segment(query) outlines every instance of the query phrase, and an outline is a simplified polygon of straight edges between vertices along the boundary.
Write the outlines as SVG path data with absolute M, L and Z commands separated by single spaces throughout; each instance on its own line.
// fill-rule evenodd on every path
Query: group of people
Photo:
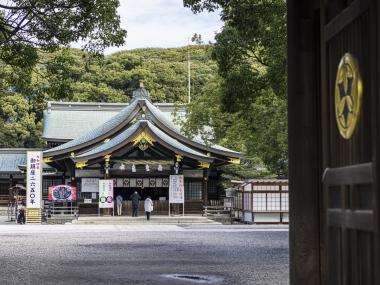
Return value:
M 129 198 L 132 202 L 132 217 L 136 217 L 138 216 L 139 202 L 141 200 L 141 196 L 139 195 L 137 191 L 136 191 L 132 194 L 131 194 Z M 153 210 L 153 201 L 152 201 L 150 196 L 149 196 L 145 199 L 144 204 L 144 209 L 146 214 L 147 220 L 150 220 L 150 215 Z M 120 216 L 122 215 L 122 210 L 123 198 L 120 194 L 116 197 L 117 211 L 117 215 Z

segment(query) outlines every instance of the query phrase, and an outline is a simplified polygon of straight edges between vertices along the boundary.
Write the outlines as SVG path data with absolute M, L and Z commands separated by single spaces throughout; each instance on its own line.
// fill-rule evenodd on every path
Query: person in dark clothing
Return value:
M 132 217 L 137 217 L 138 215 L 139 201 L 141 198 L 141 197 L 136 190 L 130 197 L 129 197 L 132 202 L 132 209 L 133 207 Z
M 20 224 L 25 224 L 25 209 L 23 208 L 22 207 L 19 211 L 19 213 L 17 219 L 17 223 Z

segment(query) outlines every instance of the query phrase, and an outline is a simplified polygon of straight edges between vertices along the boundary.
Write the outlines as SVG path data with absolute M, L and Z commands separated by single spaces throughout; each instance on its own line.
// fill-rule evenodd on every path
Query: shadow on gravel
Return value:
M 221 284 L 224 280 L 224 278 L 215 276 L 203 275 L 183 274 L 165 274 L 160 276 L 163 277 L 161 278 L 176 280 L 187 281 L 191 283 L 206 284 Z

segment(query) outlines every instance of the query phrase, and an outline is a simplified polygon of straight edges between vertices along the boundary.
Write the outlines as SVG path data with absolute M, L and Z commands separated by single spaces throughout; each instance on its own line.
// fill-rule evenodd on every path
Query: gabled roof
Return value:
M 70 141 L 59 146 L 45 151 L 44 157 L 61 159 L 70 158 L 74 161 L 78 161 L 92 159 L 97 156 L 109 155 L 114 151 L 131 142 L 133 136 L 144 130 L 148 131 L 158 142 L 162 146 L 179 155 L 183 155 L 190 158 L 205 162 L 212 162 L 215 158 L 221 163 L 225 163 L 238 161 L 244 154 L 216 145 L 207 145 L 200 140 L 196 139 L 190 139 L 181 133 L 180 128 L 169 119 L 155 106 L 150 101 L 149 94 L 144 88 L 140 88 L 134 91 L 131 103 L 110 119 L 92 130 Z
M 43 113 L 43 131 L 42 138 L 47 141 L 62 142 L 66 142 L 77 138 L 103 124 L 115 116 L 130 104 L 128 103 L 107 103 L 63 102 L 58 102 L 50 101 Z M 178 107 L 171 103 L 153 103 L 160 110 L 161 114 L 169 120 L 172 120 L 172 114 L 175 108 L 177 113 L 184 116 L 185 110 L 183 106 Z
M 139 111 L 136 107 L 138 103 L 138 100 L 134 100 L 134 101 L 117 114 L 107 121 L 94 129 L 84 134 L 77 138 L 59 146 L 45 151 L 44 154 L 48 156 L 51 155 L 55 155 L 60 153 L 69 152 L 81 146 L 89 143 L 96 139 L 98 141 L 107 138 L 110 131 L 116 131 L 121 128 L 132 119 L 135 114 Z
M 170 137 L 155 126 L 147 120 L 140 120 L 113 138 L 109 141 L 98 146 L 73 158 L 74 161 L 88 160 L 93 158 L 110 154 L 114 151 L 120 148 L 128 143 L 132 143 L 134 136 L 143 131 L 148 132 L 152 135 L 156 141 L 162 145 L 176 153 L 185 156 L 195 159 L 210 162 L 212 162 L 214 158 L 210 157 L 205 154 L 199 152 L 181 143 L 175 139 Z
M 149 102 L 145 102 L 149 110 L 153 115 L 156 120 L 155 121 L 160 127 L 169 133 L 176 136 L 179 140 L 183 142 L 206 151 L 213 151 L 219 154 L 224 155 L 230 155 L 234 157 L 239 157 L 239 158 L 244 156 L 244 154 L 229 149 L 216 144 L 206 145 L 203 140 L 197 137 L 190 139 L 185 136 L 181 131 L 180 127 L 169 120 L 161 113 L 159 109 Z

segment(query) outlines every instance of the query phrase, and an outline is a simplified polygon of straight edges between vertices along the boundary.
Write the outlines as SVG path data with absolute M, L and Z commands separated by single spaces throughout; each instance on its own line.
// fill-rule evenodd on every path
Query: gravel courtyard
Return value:
M 248 226 L 196 226 L 154 225 L 141 226 L 136 225 L 0 225 L 0 284 L 169 284 L 288 284 L 288 233 L 286 229 L 278 228 L 260 228 Z

